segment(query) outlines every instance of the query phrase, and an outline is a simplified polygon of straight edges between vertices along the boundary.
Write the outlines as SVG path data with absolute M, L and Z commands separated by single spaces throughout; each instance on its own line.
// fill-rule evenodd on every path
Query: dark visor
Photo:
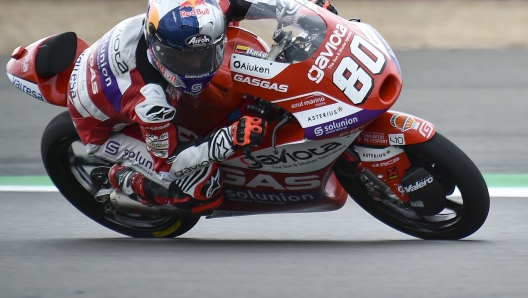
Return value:
M 152 49 L 155 56 L 167 69 L 176 74 L 181 76 L 190 75 L 192 76 L 207 75 L 217 70 L 222 60 L 223 52 L 223 43 L 221 40 L 216 42 L 215 44 L 205 48 L 200 48 L 189 50 L 180 49 L 166 45 L 164 42 L 159 40 L 156 35 L 152 40 Z

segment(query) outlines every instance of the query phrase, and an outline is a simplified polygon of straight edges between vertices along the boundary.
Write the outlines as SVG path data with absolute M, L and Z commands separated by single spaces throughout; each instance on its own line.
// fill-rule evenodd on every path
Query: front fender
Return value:
M 413 116 L 403 113 L 389 110 L 369 124 L 367 126 L 357 138 L 355 143 L 360 144 L 379 146 L 384 146 L 395 145 L 395 146 L 416 144 L 425 142 L 432 138 L 436 132 L 436 128 L 429 122 Z

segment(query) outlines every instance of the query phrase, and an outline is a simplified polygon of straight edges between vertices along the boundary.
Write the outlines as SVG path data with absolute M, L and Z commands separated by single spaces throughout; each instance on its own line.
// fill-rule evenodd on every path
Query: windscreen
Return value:
M 277 62 L 288 63 L 295 63 L 303 61 L 307 59 L 315 53 L 325 38 L 327 30 L 327 26 L 321 17 L 314 12 L 315 7 L 308 7 L 304 3 L 291 0 L 289 1 L 270 1 L 270 4 L 262 3 L 256 3 L 252 4 L 245 18 L 241 23 L 240 26 L 258 36 L 262 40 L 264 50 L 257 50 L 246 44 L 237 44 L 235 49 L 237 53 Z M 307 5 L 312 5 L 312 3 L 307 3 Z

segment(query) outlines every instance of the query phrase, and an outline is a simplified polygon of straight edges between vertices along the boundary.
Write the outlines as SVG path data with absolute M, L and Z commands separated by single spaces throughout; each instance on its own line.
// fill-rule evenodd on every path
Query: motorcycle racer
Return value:
M 259 146 L 267 127 L 266 121 L 260 118 L 245 116 L 232 124 L 209 135 L 187 141 L 178 140 L 177 123 L 178 98 L 184 94 L 195 97 L 205 89 L 224 59 L 225 31 L 228 23 L 241 21 L 252 4 L 275 6 L 278 12 L 285 10 L 290 22 L 295 23 L 300 16 L 299 6 L 292 0 L 150 0 L 146 13 L 123 20 L 79 56 L 71 76 L 67 95 L 69 111 L 81 140 L 89 154 L 117 163 L 109 169 L 96 168 L 92 173 L 92 180 L 107 180 L 116 190 L 145 205 L 169 205 L 189 210 L 196 214 L 215 208 L 222 203 L 222 183 L 217 163 L 226 159 L 239 149 Z M 336 9 L 325 0 L 318 0 L 313 2 L 337 14 Z M 121 164 L 125 161 L 132 163 L 135 167 L 126 167 Z

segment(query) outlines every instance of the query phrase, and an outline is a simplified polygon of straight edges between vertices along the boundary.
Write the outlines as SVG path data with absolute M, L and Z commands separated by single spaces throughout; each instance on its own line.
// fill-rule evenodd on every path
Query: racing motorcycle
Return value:
M 294 24 L 286 22 L 284 10 L 276 18 L 262 19 L 263 15 L 277 15 L 254 3 L 243 22 L 228 27 L 224 61 L 208 87 L 196 97 L 182 96 L 178 103 L 178 117 L 179 139 L 186 140 L 209 134 L 234 122 L 244 115 L 257 115 L 268 120 L 270 124 L 263 143 L 251 152 L 239 152 L 219 164 L 224 181 L 223 202 L 218 208 L 203 214 L 193 215 L 170 206 L 150 207 L 119 195 L 99 196 L 100 188 L 89 175 L 94 168 L 112 165 L 111 160 L 87 155 L 67 111 L 56 116 L 46 127 L 41 140 L 41 155 L 47 173 L 62 195 L 77 209 L 96 222 L 119 233 L 133 237 L 174 237 L 182 235 L 195 226 L 201 217 L 212 218 L 260 214 L 334 211 L 341 208 L 349 197 L 378 220 L 395 229 L 412 236 L 424 239 L 460 239 L 475 233 L 487 219 L 490 203 L 487 186 L 479 170 L 466 154 L 438 132 L 431 123 L 420 118 L 390 109 L 398 98 L 402 87 L 401 69 L 393 52 L 381 35 L 371 26 L 356 19 L 347 20 L 309 3 L 299 0 L 299 4 L 307 13 Z M 68 85 L 77 59 L 88 44 L 71 31 L 41 39 L 28 46 L 16 48 L 6 68 L 9 78 L 15 86 L 28 95 L 53 105 L 66 106 Z M 152 172 L 152 159 L 146 150 L 120 150 L 118 142 L 106 147 L 109 154 L 121 157 L 125 164 L 147 175 Z M 109 50 L 90 71 L 106 71 L 101 62 L 119 67 L 119 55 Z M 102 76 L 98 86 L 109 83 Z

